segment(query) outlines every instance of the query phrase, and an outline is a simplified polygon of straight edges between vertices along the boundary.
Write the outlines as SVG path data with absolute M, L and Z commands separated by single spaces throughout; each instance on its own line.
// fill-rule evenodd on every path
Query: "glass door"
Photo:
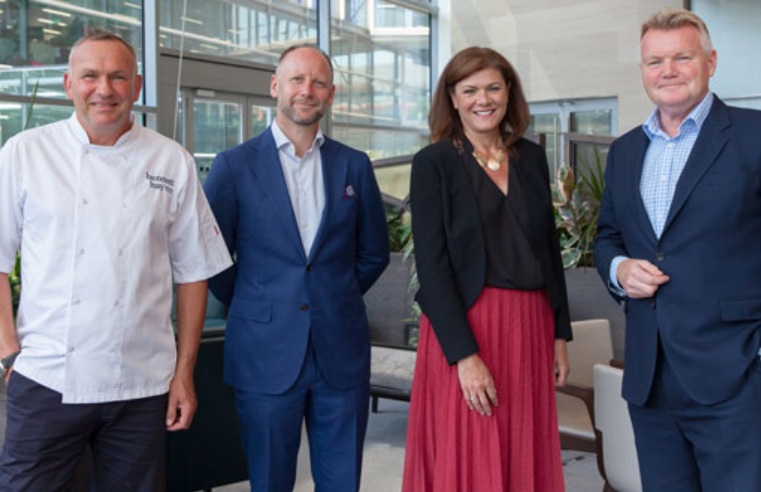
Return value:
M 200 89 L 183 89 L 182 94 L 182 112 L 183 144 L 194 156 L 201 181 L 204 181 L 209 172 L 213 161 L 217 153 L 235 146 L 266 129 L 274 116 L 274 101 L 264 98 Z

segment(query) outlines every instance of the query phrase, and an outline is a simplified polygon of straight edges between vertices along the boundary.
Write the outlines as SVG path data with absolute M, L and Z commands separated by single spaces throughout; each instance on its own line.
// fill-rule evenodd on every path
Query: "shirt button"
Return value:
M 115 307 L 119 307 L 121 305 L 121 301 L 118 299 L 114 301 L 114 305 Z
M 82 204 L 84 205 L 88 205 L 89 201 L 88 203 L 88 200 L 85 198 L 82 199 Z
M 79 300 L 81 299 L 74 299 L 73 304 L 74 305 L 79 305 L 81 301 Z
M 300 310 L 303 311 L 308 311 L 309 309 L 309 305 L 305 303 L 300 306 Z
M 84 248 L 80 248 L 79 250 L 79 254 L 82 255 L 86 254 L 85 253 L 85 252 Z
M 75 350 L 76 349 L 72 346 L 68 347 L 68 353 L 73 353 Z

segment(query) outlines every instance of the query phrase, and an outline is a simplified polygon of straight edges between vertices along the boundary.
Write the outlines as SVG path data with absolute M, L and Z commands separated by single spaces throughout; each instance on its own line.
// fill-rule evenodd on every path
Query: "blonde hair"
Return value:
M 642 24 L 640 39 L 651 29 L 668 31 L 686 26 L 694 26 L 699 32 L 700 36 L 701 46 L 707 55 L 713 51 L 713 47 L 707 27 L 704 21 L 698 16 L 692 12 L 684 9 L 672 8 L 665 8 L 649 16 Z

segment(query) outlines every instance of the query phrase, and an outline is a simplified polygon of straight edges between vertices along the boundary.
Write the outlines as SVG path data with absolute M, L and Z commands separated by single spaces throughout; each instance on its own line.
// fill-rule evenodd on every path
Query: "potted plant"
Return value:
M 615 355 L 617 359 L 623 360 L 625 316 L 621 306 L 610 296 L 604 283 L 600 278 L 594 265 L 593 248 L 597 232 L 597 224 L 600 212 L 600 204 L 604 188 L 603 164 L 599 151 L 595 147 L 593 163 L 582 162 L 581 168 L 585 171 L 577 173 L 570 166 L 564 165 L 560 167 L 551 186 L 556 223 L 565 273 L 570 308 L 571 320 L 603 318 L 610 320 Z

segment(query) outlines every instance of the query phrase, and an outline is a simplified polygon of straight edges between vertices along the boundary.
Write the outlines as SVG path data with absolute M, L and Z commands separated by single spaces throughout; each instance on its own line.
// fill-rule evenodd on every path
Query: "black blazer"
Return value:
M 464 150 L 458 151 L 449 140 L 427 146 L 415 155 L 412 166 L 410 194 L 416 265 L 420 286 L 416 298 L 424 314 L 429 318 L 447 360 L 451 364 L 479 350 L 468 321 L 467 312 L 485 287 L 486 259 L 485 245 L 477 200 L 464 166 L 471 157 L 472 145 L 466 141 Z M 555 338 L 572 339 L 565 282 L 549 187 L 549 172 L 545 152 L 541 147 L 525 139 L 521 139 L 513 145 L 518 154 L 517 159 L 511 154 L 510 165 L 519 167 L 525 194 L 529 200 L 525 206 L 525 215 L 520 217 L 541 267 L 550 303 L 555 315 Z

